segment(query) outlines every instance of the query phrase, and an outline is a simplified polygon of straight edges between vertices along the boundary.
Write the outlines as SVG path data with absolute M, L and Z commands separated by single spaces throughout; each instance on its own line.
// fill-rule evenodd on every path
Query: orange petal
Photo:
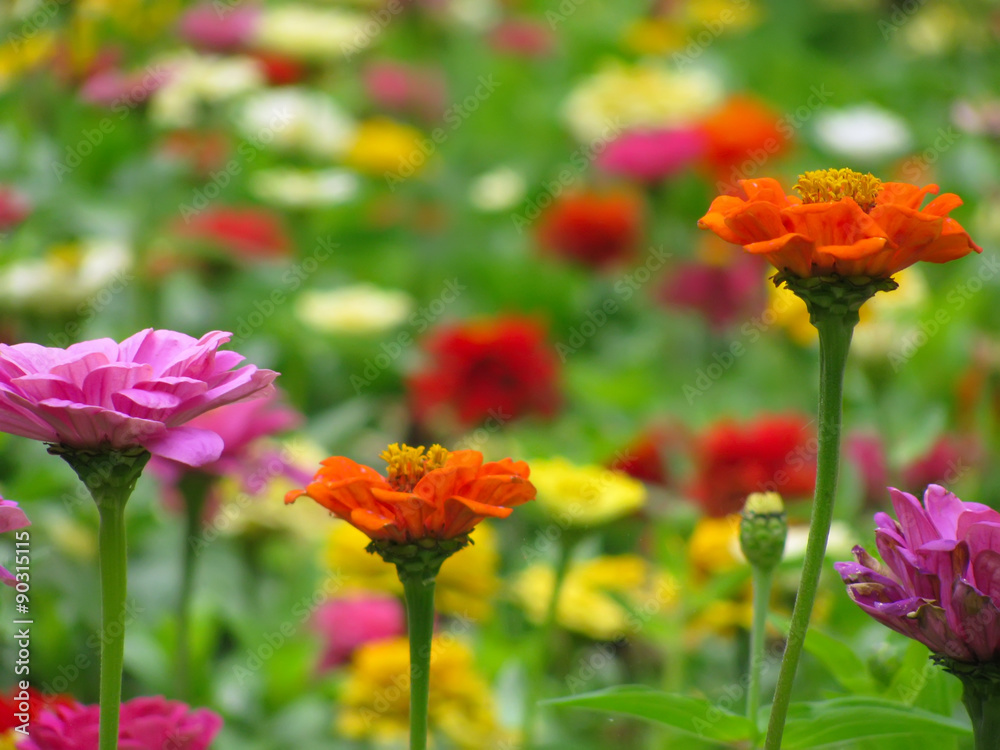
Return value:
M 775 239 L 754 243 L 745 246 L 745 250 L 753 254 L 765 255 L 770 263 L 779 270 L 786 270 L 797 276 L 806 277 L 811 275 L 812 257 L 815 244 L 807 237 L 800 234 L 789 233 Z
M 935 183 L 924 187 L 918 187 L 910 183 L 892 182 L 884 182 L 880 192 L 875 201 L 877 205 L 893 204 L 912 209 L 918 210 L 927 194 L 937 194 L 940 188 Z
M 803 235 L 814 241 L 817 246 L 831 246 L 852 245 L 860 239 L 885 236 L 884 231 L 871 217 L 863 211 L 853 199 L 847 198 L 835 202 L 806 204 L 785 209 L 782 213 L 788 231 Z
M 749 201 L 762 201 L 770 203 L 782 208 L 801 202 L 797 197 L 787 195 L 776 178 L 763 178 L 740 180 L 739 184 L 746 194 Z
M 745 209 L 729 216 L 726 220 L 726 224 L 732 231 L 733 235 L 740 238 L 740 244 L 745 245 L 777 238 L 785 235 L 787 231 L 784 226 L 780 210 L 773 204 L 758 201 L 747 205 Z

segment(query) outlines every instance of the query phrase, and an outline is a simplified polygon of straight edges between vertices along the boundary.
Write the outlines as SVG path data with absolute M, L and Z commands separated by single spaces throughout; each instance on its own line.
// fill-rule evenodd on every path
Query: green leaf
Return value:
M 707 700 L 661 692 L 639 685 L 628 685 L 614 687 L 589 693 L 544 701 L 545 705 L 557 705 L 577 707 L 626 715 L 662 724 L 686 735 L 725 742 L 730 742 L 750 739 L 755 731 L 753 724 L 744 716 L 735 714 L 718 706 Z
M 804 648 L 825 667 L 830 674 L 846 689 L 855 694 L 862 695 L 875 695 L 878 691 L 868 666 L 857 654 L 856 649 L 848 644 L 814 628 L 808 628 Z M 768 619 L 787 636 L 790 623 L 789 619 L 771 614 Z
M 940 715 L 909 707 L 904 704 L 876 698 L 848 697 L 819 702 L 792 704 L 782 743 L 783 750 L 812 750 L 825 747 L 833 747 L 846 742 L 883 738 L 920 737 L 926 740 L 935 736 L 972 735 L 967 725 Z

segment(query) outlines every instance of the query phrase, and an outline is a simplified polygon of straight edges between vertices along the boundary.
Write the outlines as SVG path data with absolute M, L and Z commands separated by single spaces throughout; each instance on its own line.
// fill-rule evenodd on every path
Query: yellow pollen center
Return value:
M 863 174 L 846 168 L 809 171 L 801 175 L 795 187 L 802 197 L 803 203 L 807 204 L 839 201 L 845 198 L 851 198 L 863 209 L 867 211 L 873 206 L 882 186 L 881 180 L 869 173 Z
M 387 464 L 388 482 L 395 490 L 407 492 L 412 491 L 421 478 L 431 471 L 443 467 L 451 453 L 441 446 L 436 444 L 427 449 L 423 446 L 413 447 L 403 444 L 394 443 L 390 445 L 379 455 Z

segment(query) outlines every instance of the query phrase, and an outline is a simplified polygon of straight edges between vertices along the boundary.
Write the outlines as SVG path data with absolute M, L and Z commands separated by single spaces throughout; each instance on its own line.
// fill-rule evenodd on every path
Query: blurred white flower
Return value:
M 150 95 L 150 116 L 153 122 L 166 127 L 187 127 L 195 124 L 202 104 L 224 101 L 261 87 L 267 82 L 258 61 L 245 57 L 222 57 L 186 52 L 157 62 L 157 66 L 168 70 L 166 80 Z
M 114 295 L 122 291 L 131 280 L 132 256 L 126 244 L 115 239 L 92 239 L 79 242 L 55 245 L 49 248 L 42 257 L 19 261 L 0 269 L 0 303 L 9 307 L 47 312 L 67 312 L 75 309 L 78 314 L 92 317 L 110 304 Z
M 365 26 L 372 21 L 367 15 L 338 9 L 325 9 L 296 4 L 286 4 L 265 9 L 256 32 L 254 42 L 257 48 L 298 58 L 315 59 L 331 59 L 343 57 L 346 51 L 356 47 L 358 39 L 365 37 Z
M 341 110 L 327 94 L 298 87 L 284 87 L 259 92 L 243 103 L 237 115 L 237 126 L 248 138 L 258 138 L 263 131 L 272 133 L 267 145 L 285 150 L 296 151 L 323 158 L 339 157 L 353 142 L 355 126 L 350 117 Z
M 815 132 L 820 145 L 826 150 L 838 156 L 863 161 L 879 160 L 898 156 L 911 148 L 913 139 L 905 121 L 897 115 L 874 105 L 866 103 L 835 111 L 825 111 L 817 114 Z
M 470 203 L 476 208 L 485 212 L 491 212 L 502 211 L 513 206 L 523 198 L 526 190 L 526 183 L 522 174 L 508 167 L 501 167 L 478 176 L 470 186 L 469 195 Z
M 648 63 L 629 65 L 616 61 L 580 83 L 569 95 L 564 111 L 570 129 L 581 142 L 588 142 L 608 138 L 610 129 L 660 128 L 686 123 L 705 113 L 722 99 L 723 91 L 720 81 L 706 70 L 673 71 L 664 66 Z
M 860 358 L 870 360 L 884 360 L 892 351 L 897 350 L 900 341 L 917 329 L 917 319 L 929 296 L 928 285 L 921 271 L 913 266 L 893 275 L 900 287 L 890 293 L 878 293 L 860 309 L 860 322 L 854 331 L 851 350 Z
M 276 168 L 258 171 L 251 177 L 249 186 L 252 193 L 263 201 L 284 207 L 297 208 L 321 207 L 346 203 L 358 193 L 359 183 L 357 175 L 346 169 L 303 170 L 291 168 Z
M 298 318 L 306 325 L 320 331 L 331 333 L 362 335 L 377 333 L 390 329 L 402 323 L 413 308 L 413 299 L 403 291 L 382 289 L 366 283 L 328 290 L 312 290 L 302 293 L 296 300 L 295 311 Z
M 856 542 L 857 534 L 848 523 L 840 521 L 834 521 L 831 526 L 827 546 L 827 559 L 844 559 L 850 556 L 852 548 Z M 784 561 L 804 559 L 809 529 L 807 525 L 791 525 L 789 528 L 783 557 Z
M 449 15 L 458 23 L 477 31 L 485 31 L 499 21 L 503 15 L 502 10 L 494 0 L 450 0 L 447 7 Z

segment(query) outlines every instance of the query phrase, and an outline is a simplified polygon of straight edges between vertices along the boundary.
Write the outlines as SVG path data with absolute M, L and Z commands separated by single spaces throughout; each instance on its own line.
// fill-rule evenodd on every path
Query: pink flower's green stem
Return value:
M 108 499 L 98 503 L 100 517 L 99 548 L 102 605 L 100 667 L 100 715 L 99 750 L 117 750 L 118 742 L 120 705 L 121 701 L 126 608 L 127 578 L 127 564 L 126 533 L 124 515 L 126 498 Z
M 773 575 L 773 569 L 764 569 L 754 566 L 752 571 L 753 581 L 753 616 L 751 632 L 750 677 L 747 704 L 747 716 L 755 726 L 755 735 L 759 733 L 758 717 L 761 694 L 761 680 L 764 663 L 766 639 L 766 625 L 769 609 Z M 754 737 L 753 747 L 758 748 L 758 736 Z
M 193 595 L 197 560 L 195 541 L 202 528 L 202 518 L 208 493 L 214 477 L 201 472 L 189 472 L 179 481 L 179 489 L 183 497 L 185 508 L 185 530 L 182 555 L 182 574 L 178 604 L 178 620 L 176 664 L 176 681 L 179 699 L 191 700 L 191 603 Z
M 420 576 L 401 576 L 406 604 L 410 655 L 410 750 L 426 750 L 428 741 L 429 682 L 434 622 L 434 601 L 435 581 L 433 577 L 426 579 Z
M 828 314 L 813 321 L 819 333 L 820 355 L 820 387 L 819 392 L 817 478 L 809 534 L 801 578 L 791 620 L 790 629 L 779 674 L 765 742 L 765 750 L 779 750 L 796 672 L 803 648 L 820 580 L 833 513 L 836 489 L 838 480 L 844 372 L 856 318 Z

